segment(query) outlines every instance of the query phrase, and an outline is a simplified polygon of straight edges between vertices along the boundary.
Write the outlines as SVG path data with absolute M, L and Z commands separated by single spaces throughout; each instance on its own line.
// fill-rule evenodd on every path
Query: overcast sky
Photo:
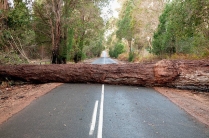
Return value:
M 105 20 L 107 20 L 112 17 L 118 18 L 118 12 L 116 10 L 121 7 L 119 3 L 118 4 L 117 0 L 113 0 L 113 1 L 109 3 L 111 4 L 107 7 L 103 8 L 101 17 Z

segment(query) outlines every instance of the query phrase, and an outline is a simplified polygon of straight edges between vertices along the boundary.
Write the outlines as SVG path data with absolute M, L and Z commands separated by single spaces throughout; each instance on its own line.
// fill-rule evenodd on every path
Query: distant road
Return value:
M 179 138 L 209 138 L 209 132 L 208 128 L 174 104 L 169 100 L 151 88 L 126 86 L 117 86 L 98 84 L 64 84 L 54 90 L 34 101 L 30 105 L 0 126 L 0 138 L 103 138 Z M 94 61 L 93 64 L 101 64 L 114 63 L 116 62 L 105 55 L 104 56 Z
M 99 58 L 93 62 L 91 63 L 94 64 L 117 64 L 117 62 L 107 56 L 108 54 L 107 55 L 106 51 L 103 51 L 101 55 L 101 58 Z
M 117 64 L 117 62 L 110 58 L 106 57 L 102 57 L 100 58 L 99 58 L 93 62 L 91 63 L 94 64 Z

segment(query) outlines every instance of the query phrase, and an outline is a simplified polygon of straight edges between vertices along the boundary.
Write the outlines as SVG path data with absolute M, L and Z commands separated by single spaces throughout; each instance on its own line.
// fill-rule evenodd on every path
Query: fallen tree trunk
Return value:
M 29 82 L 42 83 L 53 82 L 76 83 L 93 83 L 116 84 L 126 85 L 149 86 L 164 86 L 184 88 L 199 89 L 208 90 L 209 86 L 209 61 L 204 60 L 196 61 L 175 61 L 163 60 L 158 62 L 134 64 L 119 64 L 103 65 L 81 64 L 59 65 L 12 65 L 0 66 L 0 76 L 3 78 L 8 77 L 13 79 L 26 81 Z
M 171 87 L 175 87 L 185 89 L 201 90 L 205 91 L 209 91 L 209 61 L 207 60 L 185 60 L 181 61 L 177 60 L 171 61 L 167 60 L 163 60 L 158 62 L 155 64 L 155 75 L 156 79 L 158 82 L 167 81 L 166 85 L 165 86 Z M 166 80 L 167 77 L 165 76 L 173 76 L 174 74 L 175 78 L 170 80 Z M 171 66 L 171 70 L 170 68 Z

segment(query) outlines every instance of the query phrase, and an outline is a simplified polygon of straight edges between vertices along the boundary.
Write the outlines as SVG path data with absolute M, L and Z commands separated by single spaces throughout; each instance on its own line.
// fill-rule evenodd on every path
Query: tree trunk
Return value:
M 51 32 L 52 45 L 53 49 L 52 50 L 52 64 L 60 64 L 60 55 L 59 51 L 61 42 L 61 11 L 62 1 L 60 0 L 52 0 L 52 9 L 51 9 L 54 14 L 54 20 L 50 19 L 51 21 L 50 23 L 51 27 L 51 31 L 52 33 Z
M 204 60 L 198 61 L 175 61 L 163 60 L 155 63 L 153 62 L 137 64 L 121 64 L 103 65 L 81 64 L 59 65 L 10 65 L 0 66 L 0 74 L 1 78 L 8 78 L 26 81 L 38 83 L 56 82 L 71 83 L 91 83 L 114 84 L 126 85 L 147 86 L 163 86 L 183 88 L 190 89 L 199 89 L 209 91 L 209 61 Z
M 132 52 L 132 46 L 131 48 L 132 42 L 132 40 L 128 40 L 129 52 L 129 53 Z

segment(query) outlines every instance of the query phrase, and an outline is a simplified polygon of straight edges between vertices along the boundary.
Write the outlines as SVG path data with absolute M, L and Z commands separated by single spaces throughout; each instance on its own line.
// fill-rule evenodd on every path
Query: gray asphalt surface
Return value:
M 91 63 L 94 64 L 117 64 L 117 62 L 110 58 L 106 57 L 102 57 L 100 58 L 99 58 L 93 62 Z
M 104 98 L 102 101 L 102 84 L 64 84 L 36 100 L 22 111 L 11 118 L 6 122 L 0 126 L 0 138 L 101 138 L 99 128 L 99 126 L 102 126 L 102 137 L 105 138 L 209 138 L 209 128 L 204 125 L 175 105 L 162 95 L 150 88 L 126 86 L 118 86 L 104 85 Z M 91 136 L 89 135 L 92 119 L 92 117 L 96 101 L 98 101 L 98 107 L 96 113 L 96 119 L 95 128 Z M 104 57 L 99 59 L 101 61 L 100 64 L 104 64 L 104 61 L 109 59 Z M 94 62 L 95 64 L 99 64 L 98 62 Z M 103 102 L 103 109 L 101 105 Z

